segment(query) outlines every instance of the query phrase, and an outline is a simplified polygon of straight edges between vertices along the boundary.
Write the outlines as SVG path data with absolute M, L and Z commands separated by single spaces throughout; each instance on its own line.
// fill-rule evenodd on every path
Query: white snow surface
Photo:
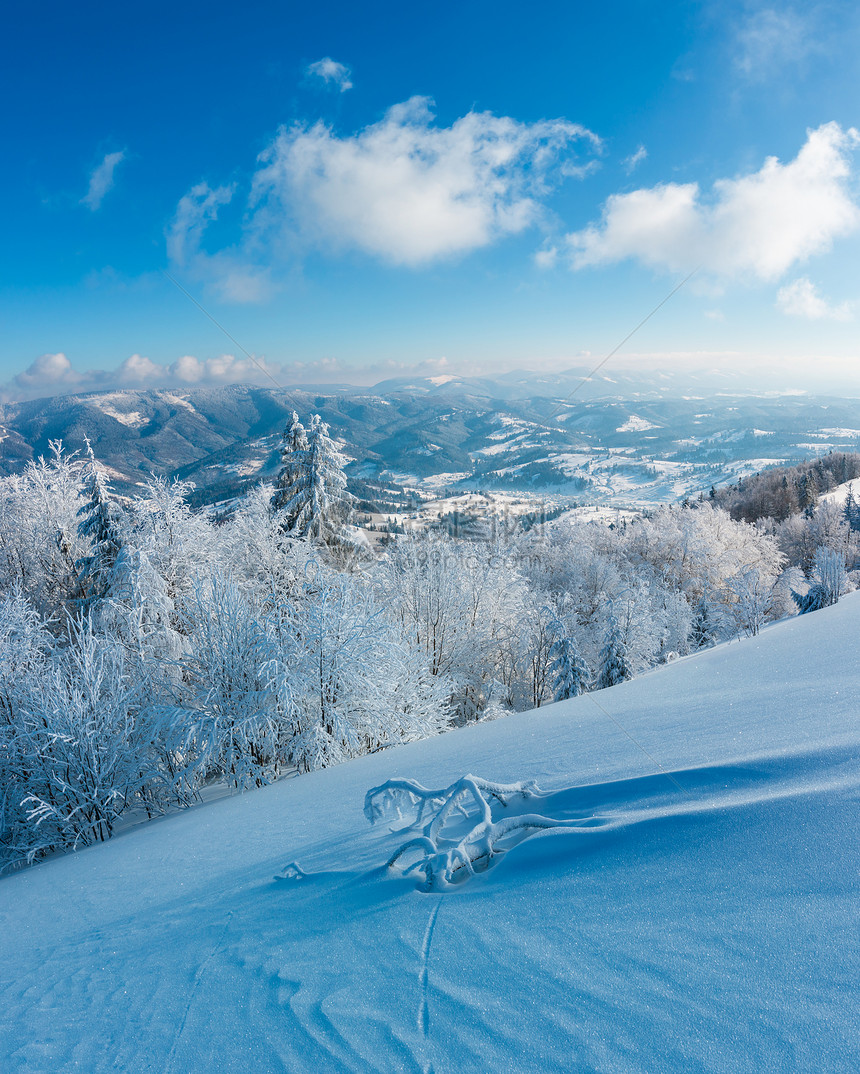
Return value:
M 860 1069 L 860 840 L 860 722 L 858 718 L 860 593 L 834 607 L 776 625 L 757 637 L 686 658 L 618 687 L 396 749 L 150 823 L 98 847 L 51 860 L 0 881 L 0 1070 L 11 1072 L 389 1072 L 842 1072 Z M 366 790 L 396 776 L 442 788 L 469 772 L 500 783 L 534 779 L 545 792 L 537 811 L 558 820 L 586 819 L 582 829 L 543 832 L 512 848 L 496 867 L 443 894 L 424 894 L 411 878 L 380 868 L 407 836 L 367 822 L 361 811 Z
M 616 432 L 640 432 L 659 427 L 644 418 L 633 414 L 620 426 L 616 430 Z
M 853 491 L 855 499 L 860 495 L 860 480 L 854 479 L 854 480 L 842 483 L 819 497 L 820 501 L 825 502 L 831 502 L 840 505 L 844 505 L 848 497 L 849 491 Z

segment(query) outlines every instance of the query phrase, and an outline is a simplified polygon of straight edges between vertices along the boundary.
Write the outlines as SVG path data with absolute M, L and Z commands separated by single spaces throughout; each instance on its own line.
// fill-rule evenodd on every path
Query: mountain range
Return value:
M 50 442 L 60 440 L 69 450 L 82 450 L 87 437 L 119 490 L 130 494 L 152 472 L 193 481 L 198 504 L 228 500 L 259 480 L 271 480 L 280 465 L 279 444 L 288 415 L 295 409 L 303 419 L 319 412 L 343 446 L 353 487 L 366 497 L 376 491 L 459 489 L 507 489 L 592 502 L 632 505 L 675 501 L 768 466 L 838 450 L 860 449 L 860 398 L 767 390 L 727 373 L 625 372 L 589 377 L 586 369 L 559 374 L 510 373 L 493 379 L 443 376 L 388 380 L 371 387 L 332 385 L 274 389 L 244 385 L 166 390 L 124 390 L 61 396 L 0 405 L 0 473 L 11 474 L 50 450 Z

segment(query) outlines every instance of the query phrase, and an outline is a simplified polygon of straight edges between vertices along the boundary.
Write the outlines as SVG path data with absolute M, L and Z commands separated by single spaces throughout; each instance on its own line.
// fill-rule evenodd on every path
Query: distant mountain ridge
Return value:
M 260 479 L 270 479 L 278 469 L 281 432 L 292 409 L 304 417 L 318 411 L 345 445 L 352 479 L 429 487 L 518 488 L 606 502 L 668 502 L 781 461 L 796 461 L 834 449 L 860 449 L 860 400 L 801 394 L 756 393 L 731 373 L 614 372 L 585 381 L 586 369 L 559 374 L 510 373 L 496 378 L 463 378 L 452 375 L 388 380 L 369 388 L 342 385 L 273 389 L 242 385 L 171 390 L 125 390 L 55 397 L 0 405 L 0 474 L 18 473 L 30 460 L 48 453 L 51 440 L 61 440 L 70 450 L 81 450 L 87 436 L 119 488 L 130 493 L 151 472 L 187 478 L 198 486 L 198 503 L 229 498 Z

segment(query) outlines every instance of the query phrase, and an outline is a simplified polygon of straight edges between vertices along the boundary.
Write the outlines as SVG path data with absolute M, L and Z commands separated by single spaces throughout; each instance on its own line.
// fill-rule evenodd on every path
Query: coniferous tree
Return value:
M 591 669 L 581 655 L 574 639 L 565 632 L 559 635 L 551 646 L 549 652 L 549 672 L 555 701 L 560 701 L 575 697 L 587 691 L 592 675 Z
M 277 479 L 274 493 L 271 498 L 272 508 L 277 512 L 286 513 L 286 509 L 295 494 L 297 484 L 302 472 L 302 462 L 305 458 L 308 448 L 308 440 L 306 432 L 297 415 L 293 410 L 289 424 L 284 431 L 281 451 L 282 467 Z M 290 528 L 286 518 L 284 528 Z
M 597 684 L 598 689 L 608 688 L 631 678 L 633 673 L 629 663 L 627 647 L 624 636 L 616 616 L 611 614 L 603 648 L 600 655 L 600 668 Z
M 844 507 L 844 517 L 849 526 L 852 531 L 860 531 L 860 505 L 854 495 L 853 488 L 850 484 Z
M 107 477 L 98 469 L 90 441 L 86 439 L 89 460 L 84 476 L 84 488 L 88 499 L 77 511 L 79 517 L 78 534 L 91 542 L 91 553 L 77 560 L 75 566 L 78 573 L 82 598 L 85 603 L 102 598 L 107 591 L 108 581 L 122 546 L 121 527 L 122 509 L 114 497 Z
M 690 635 L 691 644 L 694 651 L 713 646 L 716 640 L 717 628 L 708 599 L 703 595 L 696 605 Z
M 283 453 L 284 465 L 278 477 L 276 492 L 272 499 L 273 508 L 282 515 L 281 529 L 293 536 L 315 540 L 328 545 L 351 544 L 344 529 L 352 497 L 346 490 L 347 481 L 344 470 L 347 460 L 330 437 L 328 425 L 317 415 L 313 416 L 306 433 L 295 415 L 285 435 Z

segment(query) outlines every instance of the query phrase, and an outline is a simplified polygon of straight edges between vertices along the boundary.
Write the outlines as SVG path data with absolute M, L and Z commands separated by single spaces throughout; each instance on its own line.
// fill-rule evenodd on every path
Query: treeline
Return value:
M 661 510 L 621 527 L 557 520 L 525 530 L 519 523 L 480 526 L 457 538 L 438 530 L 396 537 L 384 551 L 374 553 L 350 520 L 344 461 L 318 417 L 305 428 L 295 414 L 285 434 L 282 467 L 276 486 L 257 486 L 224 518 L 191 510 L 189 483 L 152 478 L 133 501 L 118 499 L 97 460 L 64 454 L 60 444 L 21 475 L 0 480 L 0 867 L 107 838 L 122 824 L 188 805 L 214 784 L 237 790 L 266 783 L 290 771 L 305 772 L 475 720 L 490 719 L 615 684 L 653 666 L 794 613 L 796 593 L 811 608 L 832 602 L 853 585 L 848 573 L 858 566 L 858 533 L 835 504 L 764 527 L 738 521 L 710 503 Z
M 823 457 L 788 467 L 778 467 L 760 472 L 730 485 L 712 489 L 709 497 L 713 505 L 726 510 L 732 518 L 752 523 L 768 518 L 781 522 L 803 511 L 810 511 L 815 508 L 821 495 L 844 483 L 860 478 L 860 453 L 831 452 Z

